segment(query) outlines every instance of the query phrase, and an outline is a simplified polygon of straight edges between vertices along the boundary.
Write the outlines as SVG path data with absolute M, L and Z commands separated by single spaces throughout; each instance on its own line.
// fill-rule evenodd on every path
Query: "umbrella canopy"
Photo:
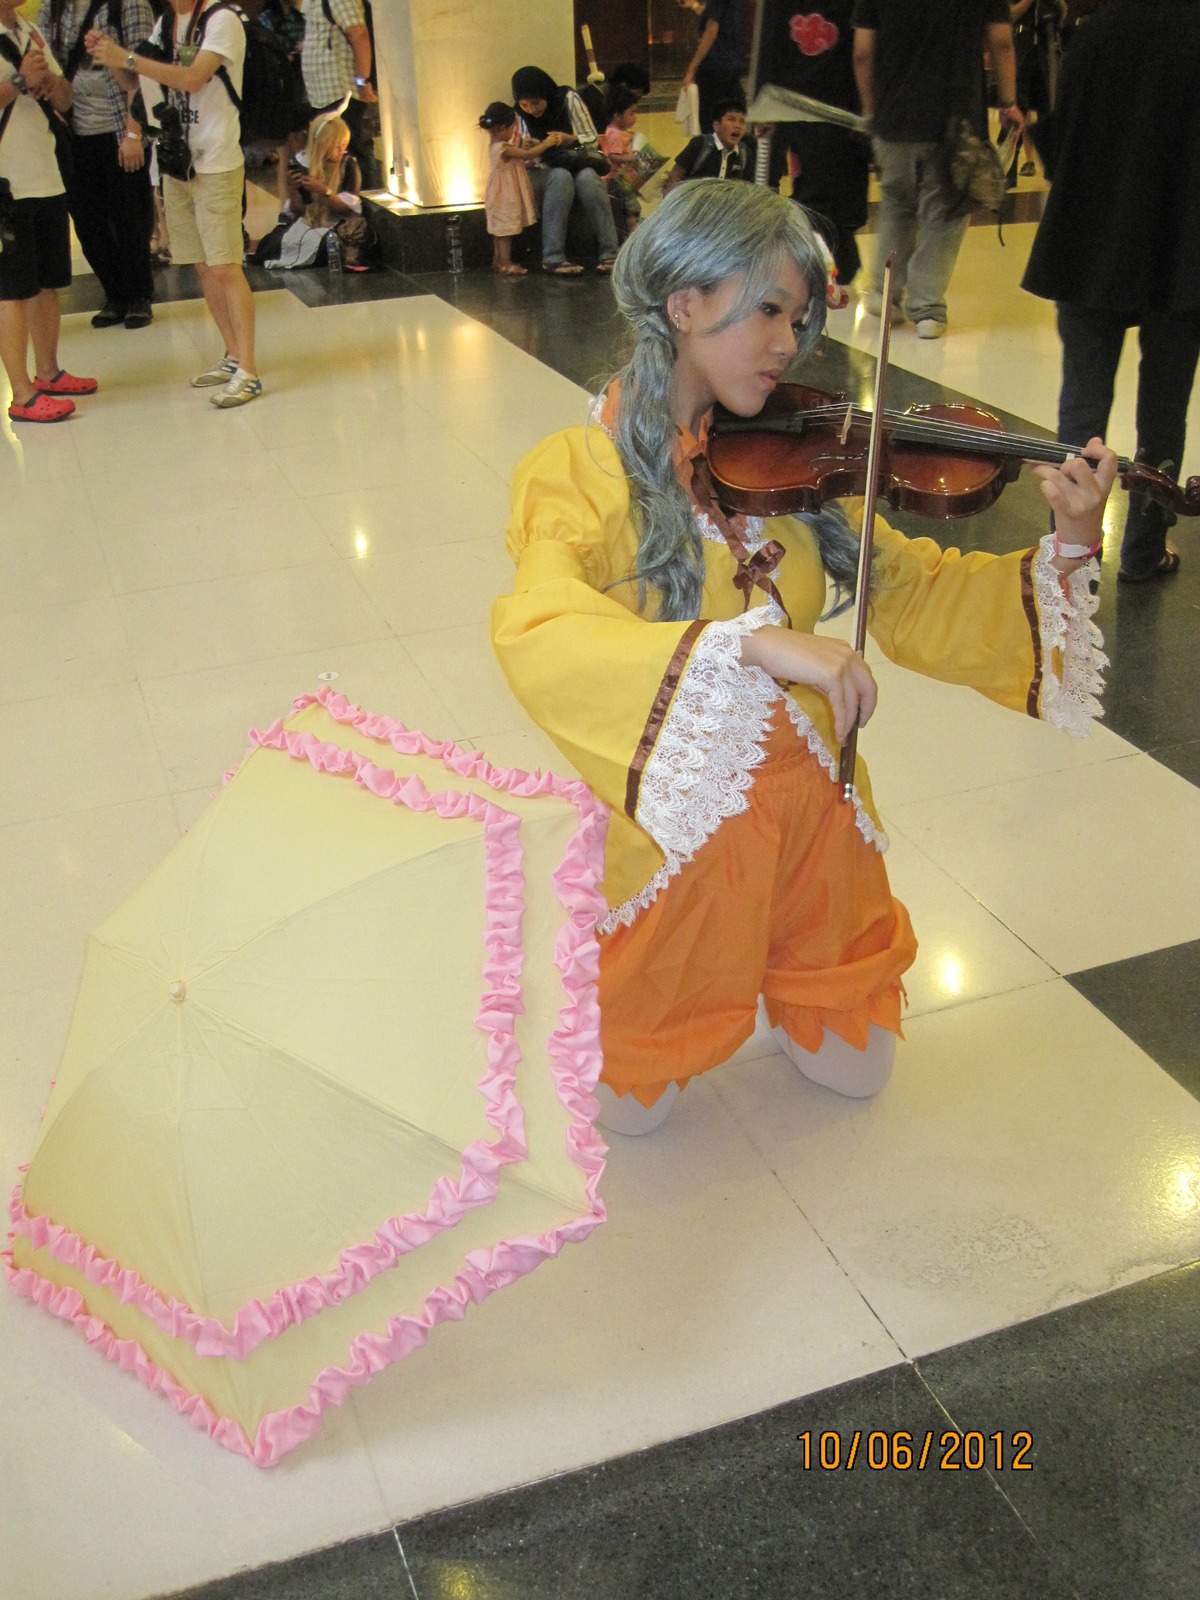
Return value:
M 79 1326 L 95 1347 L 151 1384 L 221 1443 L 267 1466 L 316 1429 L 323 1408 L 423 1343 L 432 1328 L 587 1234 L 605 1215 L 596 1191 L 605 1149 L 591 1124 L 600 1059 L 595 981 L 605 813 L 581 783 L 493 768 L 485 758 L 366 714 L 327 689 L 253 739 L 249 756 L 180 844 L 92 938 L 66 1050 L 24 1180 L 14 1193 L 7 1273 L 12 1287 Z

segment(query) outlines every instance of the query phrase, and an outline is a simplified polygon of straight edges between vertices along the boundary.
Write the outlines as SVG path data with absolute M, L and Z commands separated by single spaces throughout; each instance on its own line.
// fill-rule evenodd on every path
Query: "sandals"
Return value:
M 583 267 L 567 261 L 555 264 L 543 264 L 543 272 L 549 275 L 560 277 L 570 277 L 581 275 L 583 271 Z
M 502 276 L 523 276 L 527 275 L 527 269 L 515 263 L 511 263 L 504 266 L 497 265 L 492 268 L 493 272 Z
M 72 400 L 55 397 L 41 391 L 26 403 L 12 402 L 8 408 L 8 416 L 13 421 L 40 423 L 55 423 L 65 420 L 73 414 L 76 408 Z
M 613 269 L 615 258 L 609 258 L 598 262 L 596 269 L 597 273 L 603 275 L 610 275 Z
M 1119 570 L 1117 576 L 1118 582 L 1129 584 L 1146 583 L 1171 576 L 1178 572 L 1180 565 L 1180 554 L 1175 549 L 1168 547 L 1155 566 L 1145 573 L 1139 574 L 1130 574 Z
M 95 394 L 99 383 L 95 378 L 79 377 L 60 369 L 54 377 L 48 380 L 34 378 L 35 389 L 42 394 L 61 396 L 75 396 Z

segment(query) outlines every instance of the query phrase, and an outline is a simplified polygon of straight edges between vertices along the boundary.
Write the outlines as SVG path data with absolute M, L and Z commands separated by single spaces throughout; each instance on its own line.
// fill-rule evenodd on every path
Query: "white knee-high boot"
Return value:
M 866 1048 L 857 1050 L 827 1028 L 820 1047 L 815 1053 L 802 1048 L 781 1027 L 774 1030 L 786 1055 L 804 1076 L 843 1095 L 859 1098 L 874 1096 L 884 1087 L 893 1069 L 897 1042 L 896 1035 L 872 1023 Z
M 651 1107 L 646 1107 L 631 1094 L 619 1095 L 605 1083 L 599 1082 L 595 1092 L 600 1107 L 596 1120 L 598 1125 L 606 1131 L 627 1135 L 642 1135 L 653 1131 L 663 1122 L 680 1094 L 678 1084 L 671 1083 L 661 1097 Z

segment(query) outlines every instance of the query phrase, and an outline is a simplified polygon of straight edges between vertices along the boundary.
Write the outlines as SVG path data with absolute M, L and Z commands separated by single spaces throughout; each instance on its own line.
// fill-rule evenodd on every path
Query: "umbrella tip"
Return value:
M 171 999 L 178 1003 L 182 1002 L 186 997 L 186 984 L 180 980 L 174 980 L 167 989 Z

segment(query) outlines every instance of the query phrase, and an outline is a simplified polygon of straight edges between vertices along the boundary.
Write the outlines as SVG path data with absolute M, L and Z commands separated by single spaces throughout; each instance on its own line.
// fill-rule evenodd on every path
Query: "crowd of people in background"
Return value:
M 369 0 L 245 0 L 235 8 L 224 0 L 43 0 L 35 24 L 20 0 L 0 0 L 0 354 L 11 388 L 10 421 L 44 423 L 64 421 L 97 383 L 62 371 L 58 363 L 59 293 L 71 283 L 70 224 L 105 297 L 92 326 L 138 330 L 153 322 L 154 265 L 194 266 L 224 350 L 211 366 L 191 380 L 220 409 L 239 408 L 264 392 L 256 361 L 254 301 L 245 273 L 246 149 L 264 142 L 278 163 L 283 230 L 295 222 L 316 238 L 314 253 L 336 247 L 351 270 L 368 264 L 370 240 L 358 193 L 379 183 L 373 106 L 377 98 Z

